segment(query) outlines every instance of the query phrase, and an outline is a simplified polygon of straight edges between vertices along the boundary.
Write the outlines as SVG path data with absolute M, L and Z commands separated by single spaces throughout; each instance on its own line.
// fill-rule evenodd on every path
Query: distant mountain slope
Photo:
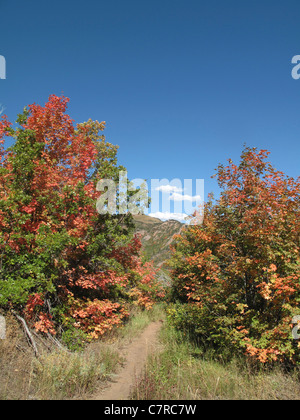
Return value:
M 148 215 L 135 215 L 134 219 L 136 227 L 136 233 L 140 234 L 144 253 L 149 259 L 153 261 L 155 268 L 162 268 L 161 279 L 163 281 L 168 281 L 169 279 L 165 262 L 169 259 L 171 254 L 170 250 L 170 246 L 173 240 L 174 235 L 179 234 L 185 225 L 175 220 L 169 220 L 164 222 L 159 219 L 147 216 Z

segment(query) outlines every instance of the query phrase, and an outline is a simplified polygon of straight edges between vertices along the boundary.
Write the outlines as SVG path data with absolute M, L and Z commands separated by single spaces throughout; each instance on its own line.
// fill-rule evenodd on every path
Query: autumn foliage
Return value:
M 299 307 L 300 297 L 300 258 L 299 254 L 300 226 L 300 179 L 295 180 L 276 170 L 267 160 L 268 151 L 245 148 L 242 155 L 240 165 L 235 165 L 230 159 L 228 166 L 219 165 L 216 176 L 222 190 L 219 200 L 211 198 L 204 208 L 204 221 L 202 225 L 195 225 L 185 230 L 176 241 L 173 258 L 173 297 L 181 303 L 169 311 L 169 316 L 176 325 L 192 332 L 204 343 L 221 351 L 225 349 L 231 353 L 242 353 L 263 363 L 279 361 L 296 363 L 299 359 L 299 345 L 292 337 L 292 318 L 300 313 Z
M 118 172 L 124 168 L 117 165 L 117 147 L 107 142 L 102 134 L 106 124 L 92 121 L 75 125 L 73 120 L 66 114 L 68 99 L 52 95 L 44 107 L 33 103 L 18 118 L 16 128 L 3 116 L 0 123 L 0 306 L 7 309 L 12 308 L 25 315 L 27 321 L 38 330 L 46 333 L 83 332 L 88 338 L 96 338 L 120 323 L 128 316 L 127 305 L 131 302 L 149 307 L 154 301 L 155 293 L 148 293 L 152 288 L 161 291 L 153 276 L 149 279 L 149 267 L 142 264 L 139 255 L 141 244 L 133 234 L 131 215 L 99 215 L 96 210 L 96 201 L 100 193 L 96 191 L 97 182 L 104 178 L 118 180 Z M 5 147 L 5 140 L 13 143 L 12 147 Z M 149 291 L 145 289 L 146 281 Z

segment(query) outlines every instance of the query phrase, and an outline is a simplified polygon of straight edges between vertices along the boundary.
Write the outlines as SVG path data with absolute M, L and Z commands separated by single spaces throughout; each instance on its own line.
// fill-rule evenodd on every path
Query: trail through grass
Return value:
M 234 359 L 228 363 L 222 363 L 204 355 L 199 347 L 191 342 L 184 334 L 165 324 L 161 332 L 161 339 L 164 350 L 150 357 L 145 371 L 143 375 L 132 394 L 132 399 L 145 400 L 215 400 L 219 399 L 250 400 L 260 399 L 271 400 L 291 400 L 300 398 L 299 371 L 287 374 L 278 368 L 271 371 L 255 371 L 242 360 Z

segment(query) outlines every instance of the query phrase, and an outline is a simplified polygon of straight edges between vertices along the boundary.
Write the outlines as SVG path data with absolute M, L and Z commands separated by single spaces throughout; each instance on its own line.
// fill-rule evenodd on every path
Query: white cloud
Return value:
M 193 196 L 185 194 L 183 194 L 183 195 L 176 192 L 175 192 L 171 195 L 170 200 L 177 201 L 184 201 L 195 202 L 201 200 L 201 196 L 199 195 Z
M 179 213 L 163 212 L 157 212 L 153 213 L 148 214 L 150 215 L 148 216 L 153 217 L 166 221 L 164 220 L 176 220 L 182 222 L 187 221 L 188 215 L 183 213 Z
M 175 193 L 179 193 L 183 191 L 182 189 L 175 186 L 169 185 L 163 185 L 156 188 L 155 189 L 156 191 L 160 191 L 164 193 L 171 193 L 171 192 Z

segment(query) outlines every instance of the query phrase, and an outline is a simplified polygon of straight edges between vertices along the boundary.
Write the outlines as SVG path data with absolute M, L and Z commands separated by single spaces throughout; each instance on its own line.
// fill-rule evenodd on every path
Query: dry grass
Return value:
M 242 400 L 296 400 L 300 399 L 300 386 L 298 372 L 286 374 L 279 368 L 271 371 L 263 371 L 255 372 L 249 367 L 237 359 L 229 363 L 221 363 L 212 359 L 205 358 L 196 346 L 192 344 L 182 335 L 167 325 L 162 332 L 162 339 L 165 348 L 162 352 L 151 357 L 146 370 L 133 393 L 132 398 L 140 400 L 215 400 L 219 399 Z
M 20 323 L 12 316 L 6 318 L 7 327 L 6 340 L 0 340 L 0 367 L 1 371 L 0 382 L 0 400 L 26 400 L 30 399 L 43 400 L 80 399 L 88 399 L 97 388 L 103 388 L 108 380 L 118 369 L 122 362 L 121 352 L 123 347 L 137 335 L 152 321 L 161 317 L 163 313 L 161 308 L 155 308 L 151 312 L 137 310 L 125 326 L 114 331 L 104 340 L 92 343 L 81 352 L 71 352 L 53 347 L 53 343 L 47 342 L 45 338 L 36 338 L 40 354 L 39 360 L 35 358 L 33 352 L 28 344 Z
M 41 340 L 37 339 L 39 345 L 40 357 L 36 359 L 28 344 L 23 331 L 15 317 L 6 317 L 7 326 L 6 339 L 0 341 L 0 367 L 1 371 L 0 382 L 0 400 L 28 400 L 86 399 L 101 382 L 105 382 L 107 378 L 116 371 L 121 361 L 119 354 L 110 344 L 103 342 L 93 343 L 80 353 L 72 353 L 52 346 L 51 351 L 47 350 L 48 345 L 44 346 Z
M 151 312 L 137 312 L 125 327 L 111 335 L 108 340 L 91 343 L 82 353 L 70 353 L 56 348 L 48 351 L 40 345 L 41 355 L 39 361 L 34 357 L 18 321 L 13 317 L 7 317 L 7 340 L 0 340 L 0 400 L 14 400 L 43 399 L 47 400 L 64 399 L 88 399 L 97 388 L 103 388 L 106 382 L 118 369 L 122 361 L 120 355 L 122 348 L 145 328 L 151 321 L 161 319 L 163 315 L 162 308 L 157 307 Z M 292 400 L 300 398 L 299 372 L 287 374 L 280 370 L 253 372 L 251 368 L 244 365 L 238 360 L 225 364 L 203 357 L 201 351 L 181 334 L 166 324 L 162 331 L 162 350 L 151 357 L 146 369 L 133 394 L 133 399 L 148 400 L 163 400 L 240 399 Z
M 92 353 L 86 351 L 82 353 L 68 353 L 64 351 L 58 351 L 43 355 L 39 360 L 35 360 L 33 374 L 33 384 L 35 388 L 35 392 L 38 399 L 46 400 L 63 399 L 85 399 L 94 392 L 98 385 L 99 381 L 103 382 L 114 372 L 119 362 L 119 358 L 117 353 L 107 349 L 102 348 L 102 352 Z
M 4 399 L 15 400 L 28 399 L 32 398 L 30 391 L 31 387 L 32 373 L 32 363 L 34 358 L 33 354 L 29 348 L 23 332 L 18 323 L 13 317 L 7 317 L 6 321 L 7 325 L 6 336 L 6 340 L 0 340 L 0 368 L 1 372 L 0 381 L 0 400 L 6 400 Z

